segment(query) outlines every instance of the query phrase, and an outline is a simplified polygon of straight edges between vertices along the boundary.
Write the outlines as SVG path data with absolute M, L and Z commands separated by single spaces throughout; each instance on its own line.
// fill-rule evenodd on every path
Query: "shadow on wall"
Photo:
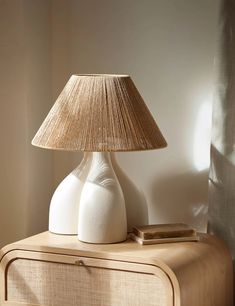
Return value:
M 150 208 L 155 218 L 159 217 L 167 222 L 183 222 L 188 223 L 192 226 L 201 231 L 207 229 L 208 195 L 208 169 L 200 172 L 194 171 L 173 176 L 172 174 L 168 176 L 164 177 L 159 180 L 159 178 L 154 181 L 151 187 L 152 193 L 151 191 L 152 202 L 157 204 Z M 175 202 L 171 202 L 173 198 Z

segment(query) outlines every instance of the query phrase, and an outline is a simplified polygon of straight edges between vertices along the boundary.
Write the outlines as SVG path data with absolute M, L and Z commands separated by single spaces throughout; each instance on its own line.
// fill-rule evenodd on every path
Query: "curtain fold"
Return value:
M 209 232 L 213 233 L 220 237 L 226 242 L 230 249 L 234 260 L 235 254 L 235 0 L 225 0 L 221 4 L 220 23 L 219 51 L 216 62 L 218 79 L 217 80 L 217 89 L 215 95 L 213 109 L 212 132 L 211 155 L 211 162 L 209 178 Z

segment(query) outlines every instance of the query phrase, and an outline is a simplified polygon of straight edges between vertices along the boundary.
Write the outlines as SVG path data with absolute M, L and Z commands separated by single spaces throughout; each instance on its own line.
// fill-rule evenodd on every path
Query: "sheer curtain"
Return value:
M 221 5 L 219 50 L 217 63 L 218 73 L 218 77 L 217 88 L 214 101 L 213 109 L 212 132 L 211 157 L 211 163 L 209 181 L 209 232 L 214 233 L 225 240 L 231 251 L 234 259 L 235 255 L 235 0 L 224 0 Z

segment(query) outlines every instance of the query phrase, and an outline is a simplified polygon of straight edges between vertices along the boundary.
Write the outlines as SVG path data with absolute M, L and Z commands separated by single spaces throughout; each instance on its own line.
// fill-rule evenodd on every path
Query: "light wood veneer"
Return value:
M 67 305 L 96 306 L 116 305 L 125 306 L 205 306 L 233 306 L 232 283 L 232 262 L 229 252 L 222 242 L 215 237 L 204 234 L 200 235 L 200 242 L 187 242 L 163 244 L 142 246 L 130 240 L 122 243 L 99 245 L 80 243 L 75 236 L 63 236 L 45 232 L 7 246 L 1 250 L 0 255 L 1 280 L 0 284 L 1 304 L 10 306 L 23 305 L 39 305 L 46 306 L 63 305 L 65 296 L 61 293 L 63 287 L 70 302 L 69 294 L 81 304 L 73 303 Z M 40 287 L 40 279 L 44 279 L 48 285 L 46 295 L 40 292 L 45 287 Z M 52 299 L 51 295 L 55 294 L 54 289 L 57 285 L 59 300 Z M 79 293 L 74 293 L 75 289 L 70 291 L 73 285 Z M 83 294 L 90 296 L 87 301 Z M 37 299 L 31 297 L 36 293 Z M 48 303 L 45 297 L 51 299 Z M 30 293 L 28 287 L 34 292 Z

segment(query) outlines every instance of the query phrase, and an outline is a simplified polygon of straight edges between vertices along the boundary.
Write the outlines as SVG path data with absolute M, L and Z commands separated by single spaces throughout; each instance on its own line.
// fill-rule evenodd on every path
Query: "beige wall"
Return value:
M 42 118 L 46 116 L 50 104 L 52 100 L 52 43 L 51 39 L 52 35 L 51 18 L 51 3 L 47 0 L 34 1 L 30 0 L 24 0 L 24 21 L 25 49 L 25 79 L 26 77 L 25 101 L 27 108 L 26 121 L 27 119 L 27 145 L 28 155 L 27 162 L 28 170 L 27 174 L 28 178 L 27 191 L 27 210 L 26 214 L 27 226 L 27 236 L 47 229 L 48 219 L 48 211 L 51 195 L 53 183 L 53 152 L 36 148 L 31 145 L 31 141 L 41 123 Z
M 0 181 L 0 246 L 15 240 L 42 230 L 47 227 L 48 204 L 51 192 L 52 178 L 52 153 L 32 148 L 30 144 L 31 138 L 41 122 L 41 118 L 45 116 L 51 99 L 51 74 L 50 5 L 49 1 L 13 0 L 9 1 L 0 0 L 0 99 L 1 103 L 0 120 L 0 135 L 1 143 L 0 158 L 1 162 Z
M 22 60 L 24 57 L 24 42 L 22 41 L 23 33 L 23 13 L 22 9 L 23 5 L 23 1 L 13 2 L 0 1 L 0 35 L 1 39 L 0 44 L 0 85 L 0 95 L 1 103 L 0 122 L 1 126 L 0 130 L 1 148 L 0 153 L 1 161 L 0 182 L 1 190 L 0 194 L 1 198 L 0 213 L 0 229 L 1 245 L 11 240 L 22 236 L 25 232 L 25 219 L 26 209 L 25 205 L 27 197 L 27 154 L 26 139 L 27 127 L 25 121 L 26 106 L 24 102 L 25 96 L 24 64 Z
M 33 233 L 46 229 L 49 203 L 53 188 L 80 160 L 81 154 L 57 152 L 55 153 L 31 147 L 30 141 L 71 73 L 125 73 L 131 75 L 158 123 L 169 144 L 167 149 L 157 151 L 137 153 L 122 153 L 117 156 L 121 165 L 146 194 L 150 211 L 150 222 L 185 221 L 205 230 L 207 203 L 207 166 L 200 160 L 203 147 L 209 152 L 205 135 L 206 127 L 203 126 L 209 119 L 213 88 L 213 60 L 215 52 L 215 40 L 218 4 L 220 0 L 146 0 L 121 0 L 117 1 L 103 0 L 0 0 L 0 97 L 1 101 L 0 122 L 1 143 L 0 158 L 1 162 L 0 181 L 0 245 Z

